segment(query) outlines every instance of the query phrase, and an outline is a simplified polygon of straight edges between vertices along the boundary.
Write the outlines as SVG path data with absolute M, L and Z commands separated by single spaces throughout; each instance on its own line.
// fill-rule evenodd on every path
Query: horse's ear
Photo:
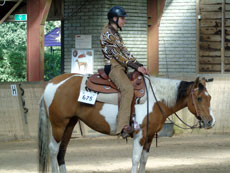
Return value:
M 199 84 L 199 77 L 197 77 L 194 83 L 193 89 L 194 89 L 198 88 Z
M 203 77 L 201 80 L 201 84 L 205 87 L 206 87 L 206 79 Z

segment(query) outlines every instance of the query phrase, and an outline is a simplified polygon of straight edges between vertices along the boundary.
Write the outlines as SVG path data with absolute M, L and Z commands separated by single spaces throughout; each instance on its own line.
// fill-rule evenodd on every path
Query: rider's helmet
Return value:
M 128 16 L 125 11 L 124 8 L 123 8 L 119 6 L 115 6 L 111 8 L 108 13 L 107 16 L 110 24 L 113 23 L 115 23 L 121 31 L 121 28 L 118 24 L 119 17 L 126 17 Z M 117 20 L 115 21 L 113 21 L 113 17 L 117 17 Z

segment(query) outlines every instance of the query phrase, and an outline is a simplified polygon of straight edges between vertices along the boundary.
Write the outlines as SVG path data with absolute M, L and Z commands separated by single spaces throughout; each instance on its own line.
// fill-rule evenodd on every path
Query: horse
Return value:
M 109 135 L 115 135 L 117 122 L 116 121 L 119 107 L 118 105 L 96 101 L 94 105 L 85 104 L 77 101 L 80 92 L 81 84 L 84 76 L 79 74 L 62 74 L 52 79 L 46 86 L 40 102 L 39 125 L 38 135 L 39 145 L 39 172 L 45 172 L 50 168 L 49 163 L 51 163 L 52 172 L 66 172 L 65 157 L 66 150 L 71 137 L 72 132 L 76 123 L 80 120 L 95 131 Z M 141 104 L 135 104 L 136 122 L 140 125 L 140 129 L 134 133 L 133 138 L 132 169 L 132 173 L 141 172 L 145 172 L 145 168 L 148 157 L 149 150 L 153 139 L 156 133 L 160 131 L 167 117 L 176 112 L 186 107 L 201 122 L 201 126 L 206 129 L 209 129 L 213 127 L 215 123 L 215 119 L 210 106 L 211 97 L 207 90 L 205 79 L 199 80 L 199 77 L 194 81 L 189 82 L 180 80 L 161 78 L 150 76 L 148 76 L 149 81 L 145 78 L 146 83 L 150 83 L 147 86 L 146 95 L 148 91 L 148 99 Z

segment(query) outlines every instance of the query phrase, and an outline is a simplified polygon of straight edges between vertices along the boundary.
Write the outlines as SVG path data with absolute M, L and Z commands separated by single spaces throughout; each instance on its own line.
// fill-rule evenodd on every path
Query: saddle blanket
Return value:
M 110 94 L 104 93 L 98 93 L 97 95 L 97 99 L 95 99 L 99 102 L 101 102 L 111 104 L 118 105 L 118 93 L 108 93 Z M 81 84 L 80 90 L 82 91 L 95 92 L 93 91 L 89 91 L 86 86 L 86 82 L 90 75 L 91 74 L 85 74 L 83 77 Z M 139 98 L 136 100 L 136 104 L 143 104 L 146 100 L 146 92 L 145 95 L 143 97 Z M 150 88 L 147 86 L 149 86 L 148 82 L 146 80 L 147 88 Z

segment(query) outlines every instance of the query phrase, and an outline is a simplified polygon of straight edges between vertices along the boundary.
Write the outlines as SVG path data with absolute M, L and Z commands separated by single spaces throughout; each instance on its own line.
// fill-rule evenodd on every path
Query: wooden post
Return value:
M 150 74 L 154 75 L 158 74 L 159 70 L 159 29 L 159 25 L 161 14 L 162 16 L 165 0 L 148 0 L 147 2 L 147 6 L 148 24 L 148 69 Z
M 45 22 L 48 16 L 49 11 L 52 1 L 53 0 L 46 0 L 44 5 L 44 9 L 43 7 L 41 16 L 40 31 L 40 77 L 43 81 L 44 77 L 44 30 Z
M 27 3 L 27 13 L 28 17 L 27 26 L 27 81 L 39 81 L 44 79 L 44 26 L 49 10 L 52 0 L 28 0 Z
M 199 59 L 200 61 L 200 16 L 201 18 L 200 13 L 200 0 L 196 0 L 196 33 L 197 31 L 196 36 L 196 73 L 199 73 L 200 72 L 199 68 L 200 64 Z
M 225 53 L 225 0 L 222 0 L 222 21 L 221 36 L 221 74 L 223 74 L 225 70 L 224 67 L 225 69 L 224 65 Z

